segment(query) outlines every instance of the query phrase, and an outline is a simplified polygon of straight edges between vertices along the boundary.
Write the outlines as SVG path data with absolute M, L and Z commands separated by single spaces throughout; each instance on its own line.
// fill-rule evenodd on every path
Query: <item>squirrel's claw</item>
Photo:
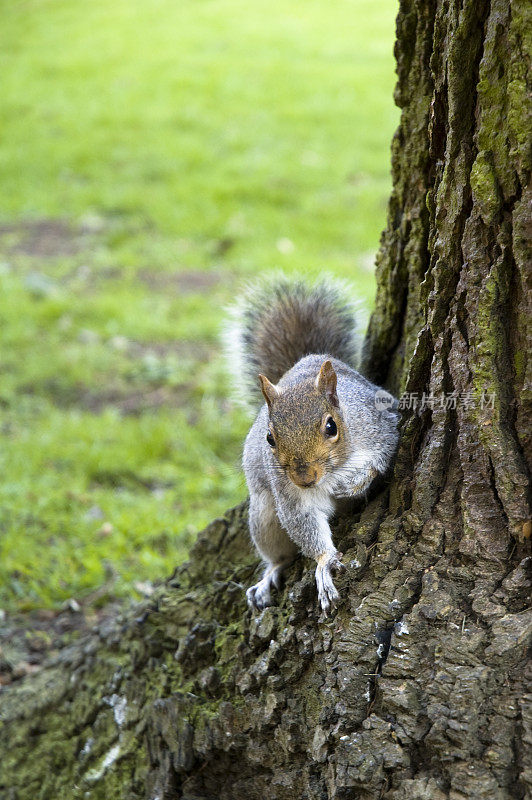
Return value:
M 316 569 L 316 581 L 318 592 L 318 597 L 320 605 L 325 617 L 335 608 L 340 598 L 340 596 L 333 582 L 333 574 L 338 574 L 345 571 L 346 567 L 340 560 L 342 553 L 336 552 L 325 560 L 323 556 L 318 560 L 318 565 Z
M 328 587 L 323 590 L 318 589 L 318 596 L 321 608 L 325 617 L 327 617 L 331 611 L 335 609 L 340 598 L 341 597 L 331 581 L 331 587 Z
M 329 568 L 333 575 L 338 575 L 344 573 L 347 569 L 345 565 L 342 563 L 341 558 L 343 557 L 343 553 L 337 551 L 336 555 L 332 557 L 328 563 Z

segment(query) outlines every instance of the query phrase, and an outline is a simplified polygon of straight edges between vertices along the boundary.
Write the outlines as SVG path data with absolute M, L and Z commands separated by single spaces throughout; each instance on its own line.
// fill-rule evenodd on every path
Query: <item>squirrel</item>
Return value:
M 332 539 L 329 520 L 339 500 L 364 496 L 376 477 L 388 473 L 398 444 L 398 401 L 357 372 L 358 343 L 354 310 L 345 297 L 345 287 L 326 278 L 313 285 L 299 279 L 276 278 L 252 287 L 232 310 L 233 321 L 225 335 L 233 374 L 237 374 L 247 402 L 251 396 L 264 401 L 244 443 L 243 466 L 249 492 L 249 526 L 251 539 L 266 565 L 261 580 L 245 592 L 251 610 L 261 610 L 271 604 L 271 588 L 281 589 L 283 571 L 300 553 L 315 560 L 318 601 L 326 617 L 340 599 L 332 576 L 346 569 Z

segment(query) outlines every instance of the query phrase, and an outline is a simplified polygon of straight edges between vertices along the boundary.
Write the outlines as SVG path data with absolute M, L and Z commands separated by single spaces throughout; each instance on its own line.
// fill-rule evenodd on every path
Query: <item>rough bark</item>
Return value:
M 532 786 L 532 708 L 526 650 L 531 635 L 527 453 L 530 449 L 530 241 L 526 225 L 530 200 L 530 5 L 526 0 L 402 1 L 397 22 L 398 103 L 404 111 L 393 145 L 393 193 L 378 263 L 378 294 L 364 353 L 366 373 L 396 391 L 429 396 L 460 394 L 456 406 L 406 410 L 396 467 L 389 489 L 335 526 L 335 539 L 350 570 L 339 582 L 343 599 L 334 619 L 319 619 L 311 565 L 301 562 L 293 566 L 279 604 L 253 617 L 246 611 L 242 587 L 250 584 L 257 564 L 247 540 L 245 505 L 213 523 L 199 537 L 189 560 L 154 598 L 61 654 L 58 662 L 1 695 L 0 798 L 31 798 L 274 799 L 448 800 L 524 798 Z

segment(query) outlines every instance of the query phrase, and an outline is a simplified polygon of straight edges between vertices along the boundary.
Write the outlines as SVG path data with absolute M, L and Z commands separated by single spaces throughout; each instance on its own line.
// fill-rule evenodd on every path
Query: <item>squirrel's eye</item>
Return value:
M 273 436 L 270 430 L 268 430 L 266 437 L 266 439 L 270 447 L 274 448 L 275 446 L 275 441 Z
M 337 426 L 335 422 L 332 417 L 329 417 L 325 425 L 325 434 L 330 437 L 333 437 L 337 435 Z

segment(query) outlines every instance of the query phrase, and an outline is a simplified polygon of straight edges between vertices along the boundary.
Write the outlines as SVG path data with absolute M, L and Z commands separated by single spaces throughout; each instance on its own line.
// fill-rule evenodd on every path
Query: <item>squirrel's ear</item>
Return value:
M 267 403 L 270 408 L 275 399 L 280 395 L 275 385 L 270 382 L 264 375 L 260 374 L 258 375 L 261 387 L 262 393 Z
M 337 377 L 330 360 L 326 360 L 322 365 L 319 373 L 316 379 L 316 386 L 319 391 L 326 395 L 326 396 L 333 406 L 338 407 L 339 403 L 336 390 L 337 382 Z

